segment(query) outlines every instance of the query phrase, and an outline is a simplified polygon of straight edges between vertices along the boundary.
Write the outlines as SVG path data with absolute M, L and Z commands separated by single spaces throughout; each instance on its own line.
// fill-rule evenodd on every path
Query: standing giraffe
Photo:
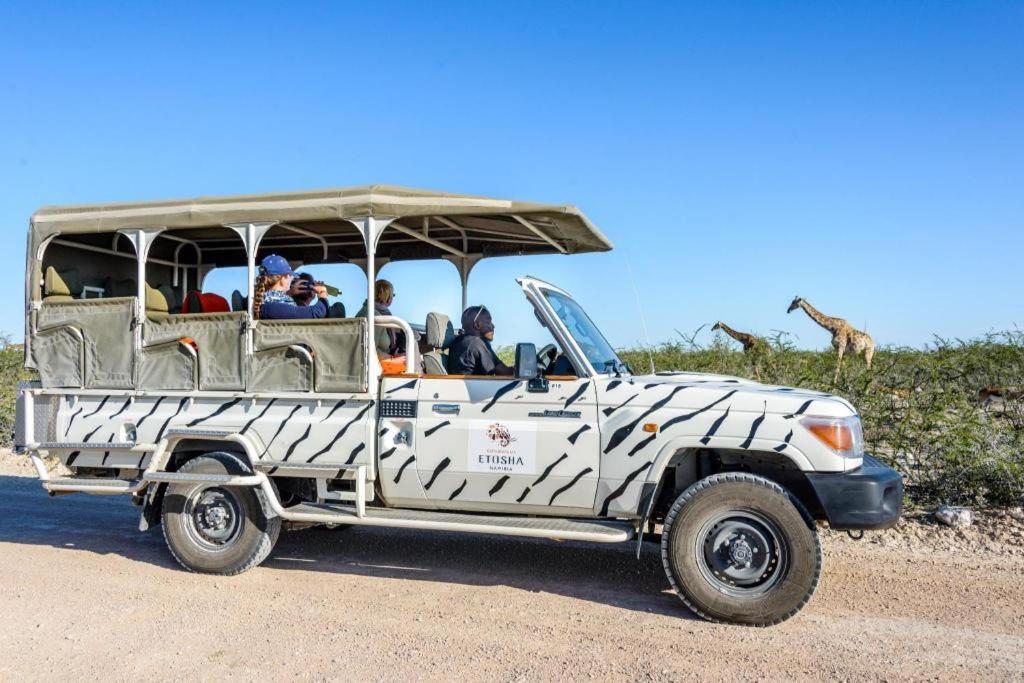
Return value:
M 738 331 L 719 321 L 712 327 L 712 331 L 721 330 L 734 339 L 741 343 L 744 352 L 748 352 L 756 347 L 765 345 L 764 340 L 752 334 Z
M 795 297 L 787 310 L 787 314 L 801 307 L 809 317 L 832 334 L 832 345 L 837 350 L 838 358 L 833 382 L 838 380 L 841 365 L 844 354 L 849 346 L 854 355 L 863 354 L 868 368 L 870 368 L 875 348 L 875 343 L 867 333 L 855 329 L 844 319 L 827 316 L 823 314 L 800 297 Z

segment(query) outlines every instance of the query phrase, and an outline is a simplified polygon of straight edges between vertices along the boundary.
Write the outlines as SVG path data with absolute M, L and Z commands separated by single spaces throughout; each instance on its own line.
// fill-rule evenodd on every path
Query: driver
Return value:
M 448 374 L 479 375 L 512 375 L 514 370 L 500 361 L 491 346 L 494 336 L 495 327 L 490 313 L 484 305 L 468 307 L 462 314 L 462 332 L 453 342 L 448 350 L 447 368 Z

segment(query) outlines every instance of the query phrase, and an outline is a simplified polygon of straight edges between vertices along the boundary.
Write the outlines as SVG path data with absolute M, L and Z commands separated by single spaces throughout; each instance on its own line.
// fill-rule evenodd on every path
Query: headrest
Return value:
M 164 297 L 168 306 L 168 310 L 174 310 L 180 307 L 175 290 L 169 284 L 162 284 L 157 288 Z
M 426 342 L 429 347 L 434 348 L 446 349 L 450 346 L 454 339 L 455 335 L 453 326 L 447 315 L 435 312 L 430 312 L 426 318 Z
M 71 296 L 70 288 L 54 267 L 51 266 L 46 269 L 44 276 L 44 296 Z
M 167 299 L 161 291 L 151 286 L 147 282 L 146 289 L 146 298 L 145 307 L 147 313 L 168 313 L 169 309 Z
M 120 297 L 131 297 L 137 295 L 137 281 L 133 278 L 124 278 L 107 285 L 107 291 L 112 293 L 113 296 Z
M 247 298 L 237 289 L 232 292 L 231 299 L 231 306 L 233 311 L 247 311 Z

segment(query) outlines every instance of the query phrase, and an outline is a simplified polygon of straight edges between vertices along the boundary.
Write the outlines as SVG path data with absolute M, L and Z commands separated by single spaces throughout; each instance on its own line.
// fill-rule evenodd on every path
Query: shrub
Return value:
M 629 366 L 646 371 L 652 357 L 656 370 L 683 370 L 734 375 L 771 383 L 831 392 L 847 398 L 861 413 L 868 450 L 898 469 L 906 480 L 909 502 L 930 506 L 943 503 L 983 506 L 1019 506 L 1024 496 L 1024 332 L 1016 329 L 971 340 L 936 339 L 924 349 L 890 347 L 877 350 L 871 371 L 860 358 L 846 357 L 839 379 L 833 383 L 836 353 L 796 350 L 783 334 L 771 339 L 766 349 L 745 354 L 720 337 L 703 347 L 684 337 L 651 350 L 631 349 L 620 352 Z

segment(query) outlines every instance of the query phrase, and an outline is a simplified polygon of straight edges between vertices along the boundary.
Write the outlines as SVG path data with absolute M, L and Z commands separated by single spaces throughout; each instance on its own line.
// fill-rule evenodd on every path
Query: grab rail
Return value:
M 415 337 L 412 329 L 408 322 L 395 316 L 374 316 L 374 325 L 389 328 L 394 328 L 402 330 L 406 336 L 406 374 L 416 374 L 418 365 L 417 360 L 418 349 L 415 343 Z

